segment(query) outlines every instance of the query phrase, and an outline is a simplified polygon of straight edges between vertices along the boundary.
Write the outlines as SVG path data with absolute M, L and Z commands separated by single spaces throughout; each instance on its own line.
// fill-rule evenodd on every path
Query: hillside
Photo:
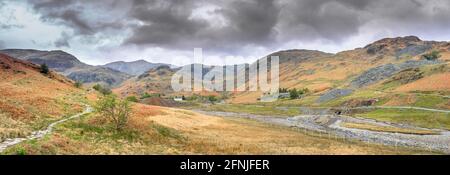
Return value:
M 285 61 L 280 61 L 280 86 L 283 88 L 307 88 L 313 93 L 301 102 L 301 104 L 310 105 L 315 104 L 320 96 L 333 89 L 348 89 L 357 93 L 368 89 L 377 90 L 381 90 L 384 88 L 376 85 L 384 81 L 388 81 L 407 69 L 411 69 L 418 68 L 424 71 L 426 76 L 420 78 L 428 79 L 428 76 L 432 76 L 434 80 L 441 79 L 437 82 L 445 82 L 445 76 L 440 74 L 446 74 L 448 68 L 448 64 L 450 43 L 445 42 L 423 41 L 416 37 L 412 36 L 406 37 L 388 38 L 377 41 L 364 47 L 338 53 L 334 55 L 323 55 L 317 56 L 311 59 L 296 59 Z M 413 79 L 400 85 L 409 86 L 413 86 L 417 88 L 413 91 L 449 91 L 448 86 L 440 85 L 435 88 L 425 88 L 431 84 L 418 85 L 417 83 L 424 82 L 428 80 L 415 81 L 419 79 Z M 256 98 L 261 96 L 261 92 L 246 92 L 238 94 L 232 101 L 236 103 L 248 103 L 256 102 Z M 434 51 L 438 51 L 440 56 L 437 60 L 430 61 L 422 57 Z M 283 58 L 283 52 L 279 52 L 270 55 L 277 55 Z M 437 66 L 444 66 L 436 70 L 428 70 Z M 405 85 L 410 83 L 416 83 L 416 85 Z
M 0 53 L 0 97 L 0 122 L 0 141 L 7 138 L 18 137 L 27 135 L 32 131 L 46 127 L 51 122 L 72 114 L 78 112 L 83 109 L 81 102 L 84 99 L 82 90 L 75 88 L 72 80 L 70 80 L 52 71 L 45 75 L 40 72 L 40 66 L 34 64 L 26 61 L 16 59 Z
M 280 56 L 280 88 L 297 89 L 307 88 L 311 92 L 301 99 L 278 101 L 278 103 L 289 105 L 326 106 L 339 106 L 358 101 L 363 101 L 376 98 L 377 100 L 388 99 L 394 96 L 410 96 L 418 100 L 407 102 L 399 102 L 394 104 L 410 105 L 421 102 L 415 93 L 424 92 L 435 94 L 439 96 L 448 96 L 450 89 L 447 82 L 448 78 L 450 54 L 450 43 L 446 42 L 424 41 L 414 36 L 405 36 L 407 37 L 387 38 L 376 41 L 362 48 L 331 54 L 318 51 L 304 50 L 290 50 L 275 52 L 267 56 Z M 124 96 L 131 95 L 141 95 L 145 93 L 162 93 L 170 95 L 178 95 L 170 90 L 170 77 L 176 70 L 167 68 L 160 71 L 153 69 L 136 78 L 131 79 L 114 91 Z M 263 92 L 238 92 L 232 94 L 227 100 L 231 103 L 257 103 Z M 432 107 L 449 108 L 449 104 L 444 104 L 448 99 L 440 99 L 441 103 L 428 105 Z M 433 60 L 428 60 L 424 57 L 433 53 L 438 51 L 438 57 Z M 204 66 L 204 75 L 210 70 L 208 66 Z M 385 105 L 394 103 L 389 102 Z
M 116 93 L 124 97 L 129 96 L 141 96 L 146 93 L 151 94 L 158 94 L 166 96 L 179 96 L 184 95 L 189 96 L 193 94 L 189 92 L 174 92 L 171 85 L 171 81 L 172 77 L 180 68 L 172 68 L 168 65 L 163 65 L 151 69 L 138 76 L 132 78 L 126 81 L 120 86 L 112 90 Z M 211 70 L 212 66 L 202 65 L 203 69 L 203 76 Z M 208 92 L 204 91 L 202 92 L 196 92 L 195 94 L 209 95 L 213 94 L 216 95 L 219 93 L 213 92 Z M 193 68 L 193 64 L 187 66 L 190 66 Z
M 168 66 L 161 66 L 159 67 L 153 68 L 140 75 L 130 79 L 126 81 L 119 87 L 113 90 L 118 94 L 122 96 L 130 96 L 132 95 L 137 96 L 141 96 L 145 93 L 150 93 L 148 94 L 157 93 L 164 94 L 168 93 L 172 93 L 173 91 L 170 84 L 172 75 L 176 72 L 176 69 L 172 69 Z
M 74 56 L 68 53 L 61 51 L 44 51 L 25 49 L 8 49 L 6 50 L 0 50 L 0 54 L 1 53 L 8 55 L 12 57 L 32 62 L 36 64 L 46 64 L 52 69 L 76 81 L 84 83 L 100 83 L 105 84 L 110 86 L 114 86 L 118 85 L 130 77 L 130 75 L 111 69 L 103 67 L 95 66 L 88 65 L 80 61 Z
M 128 62 L 120 61 L 109 63 L 103 66 L 111 69 L 126 73 L 128 74 L 137 76 L 142 74 L 151 69 L 166 65 L 170 67 L 175 67 L 173 66 L 168 64 L 160 63 L 151 63 L 144 60 L 138 60 L 136 61 Z

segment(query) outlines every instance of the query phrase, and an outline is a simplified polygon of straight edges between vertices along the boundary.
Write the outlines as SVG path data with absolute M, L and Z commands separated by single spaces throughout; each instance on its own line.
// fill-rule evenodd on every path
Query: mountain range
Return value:
M 109 63 L 102 66 L 105 67 L 122 72 L 132 75 L 136 76 L 140 75 L 153 68 L 156 68 L 162 66 L 168 66 L 172 68 L 173 68 L 177 67 L 169 64 L 159 63 L 151 63 L 144 60 L 138 60 L 136 61 L 128 62 L 120 61 Z
M 448 78 L 448 65 L 450 49 L 450 42 L 423 41 L 415 36 L 402 37 L 381 39 L 364 47 L 332 54 L 319 51 L 298 49 L 281 51 L 270 54 L 266 57 L 279 56 L 280 60 L 280 88 L 290 88 L 309 89 L 312 93 L 308 103 L 323 103 L 338 98 L 342 92 L 352 92 L 349 94 L 356 94 L 369 89 L 392 91 L 448 91 L 448 83 L 429 87 L 431 85 L 413 85 L 419 80 L 425 82 L 434 81 L 445 82 Z M 114 91 L 123 96 L 136 95 L 141 95 L 145 93 L 161 93 L 171 95 L 177 95 L 171 89 L 170 83 L 171 77 L 178 69 L 171 65 L 159 63 L 152 63 L 142 60 L 130 62 L 115 62 L 100 66 L 93 66 L 82 63 L 75 57 L 62 51 L 10 50 L 1 50 L 0 52 L 23 60 L 27 60 L 37 64 L 46 64 L 51 68 L 76 81 L 80 81 L 84 83 L 103 83 L 115 87 Z M 257 102 L 263 92 L 247 92 L 234 92 L 228 100 L 234 103 L 244 103 Z M 426 55 L 432 54 L 432 52 L 438 52 L 439 56 L 432 60 L 425 59 Z M 210 71 L 211 66 L 202 65 L 204 74 Z M 326 99 L 327 95 L 335 97 Z M 391 82 L 387 88 L 387 81 Z M 410 70 L 414 68 L 416 72 Z M 424 73 L 428 76 L 423 77 Z M 422 76 L 415 75 L 422 74 Z

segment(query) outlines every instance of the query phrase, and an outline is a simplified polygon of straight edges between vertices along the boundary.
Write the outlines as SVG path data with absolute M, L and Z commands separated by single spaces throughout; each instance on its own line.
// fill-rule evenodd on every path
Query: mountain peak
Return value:
M 278 56 L 280 60 L 280 64 L 281 63 L 292 61 L 301 61 L 313 58 L 318 58 L 323 57 L 332 56 L 333 54 L 315 50 L 297 49 L 293 49 L 289 50 L 284 50 L 273 53 L 267 56 L 267 58 L 270 58 L 272 56 Z
M 432 47 L 428 43 L 424 42 L 419 38 L 416 36 L 404 36 L 406 37 L 386 38 L 382 39 L 374 42 L 364 47 L 367 51 L 367 53 L 372 55 L 377 54 L 388 54 L 390 53 L 397 56 L 397 57 L 405 53 L 414 56 L 424 52 Z
M 141 59 L 137 60 L 132 62 L 141 62 L 150 63 L 148 61 Z
M 416 36 L 406 36 L 404 37 L 386 38 L 373 42 L 375 43 L 370 44 L 365 47 L 366 48 L 370 46 L 376 45 L 380 45 L 384 44 L 386 45 L 405 44 L 409 44 L 423 41 L 418 37 Z

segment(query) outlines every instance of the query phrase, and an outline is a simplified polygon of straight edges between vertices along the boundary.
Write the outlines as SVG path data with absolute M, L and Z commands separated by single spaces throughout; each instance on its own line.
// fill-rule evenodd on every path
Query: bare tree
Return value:
M 101 115 L 106 118 L 110 119 L 115 126 L 116 131 L 121 131 L 126 125 L 128 121 L 128 119 L 131 114 L 131 108 L 130 104 L 127 100 L 123 100 L 119 99 L 114 95 L 108 95 L 104 96 L 99 100 L 95 106 L 96 111 Z

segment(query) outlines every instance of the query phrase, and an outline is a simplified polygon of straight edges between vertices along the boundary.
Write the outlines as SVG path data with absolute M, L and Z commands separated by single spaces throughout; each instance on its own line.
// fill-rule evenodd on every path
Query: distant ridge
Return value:
M 62 74 L 75 81 L 78 81 L 84 83 L 100 83 L 109 86 L 117 86 L 130 77 L 128 74 L 111 69 L 103 67 L 98 66 L 94 66 L 83 63 L 74 56 L 70 54 L 60 50 L 54 51 L 44 51 L 28 49 L 8 49 L 4 50 L 0 50 L 0 53 L 2 53 L 10 56 L 16 58 L 29 61 L 39 65 L 44 64 L 48 65 L 50 69 L 54 70 Z
M 127 62 L 123 61 L 119 61 L 110 63 L 103 65 L 103 67 L 111 68 L 112 69 L 122 72 L 132 75 L 136 75 L 134 76 L 140 75 L 151 69 L 161 66 L 166 65 L 170 67 L 174 67 L 173 65 L 161 63 L 151 63 L 144 60 L 137 60 L 135 61 Z

